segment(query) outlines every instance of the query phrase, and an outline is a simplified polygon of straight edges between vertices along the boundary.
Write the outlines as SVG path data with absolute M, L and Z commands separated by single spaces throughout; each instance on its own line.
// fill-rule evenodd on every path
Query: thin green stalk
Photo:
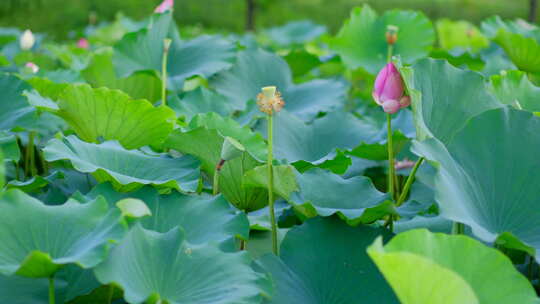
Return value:
M 273 176 L 273 164 L 272 166 L 273 158 L 273 118 L 270 113 L 268 116 L 268 159 L 267 163 L 268 173 L 268 197 L 271 226 L 272 238 L 272 249 L 274 254 L 279 255 L 277 236 L 277 225 L 275 217 L 274 205 L 273 188 L 274 179 Z
M 453 222 L 452 230 L 452 234 L 459 235 L 463 235 L 465 231 L 465 227 L 463 223 L 455 222 Z
M 225 160 L 224 159 L 220 159 L 220 160 L 216 166 L 214 174 L 213 183 L 213 194 L 214 196 L 218 194 L 219 192 L 219 186 L 220 172 L 225 162 Z
M 49 278 L 49 304 L 55 304 L 55 291 L 54 282 L 54 278 L 55 277 L 51 276 Z
M 30 151 L 30 168 L 31 176 L 33 177 L 37 175 L 36 160 L 35 149 L 34 144 L 35 132 L 30 132 L 30 135 L 32 139 L 32 145 Z
M 388 156 L 389 163 L 388 180 L 388 192 L 390 195 L 393 200 L 394 198 L 394 194 L 395 188 L 394 190 L 395 172 L 394 162 L 393 149 L 392 135 L 391 118 L 391 114 L 387 113 L 387 128 L 388 138 L 387 142 Z
M 113 299 L 114 293 L 114 286 L 111 284 L 109 287 L 108 302 L 108 304 L 111 304 Z
M 391 44 L 388 45 L 387 61 L 389 63 L 391 62 L 393 51 L 393 45 Z
M 33 158 L 34 146 L 34 133 L 32 130 L 29 134 L 27 148 L 26 146 L 24 165 L 24 170 L 25 178 L 31 176 L 34 171 L 35 170 L 31 169 L 33 161 L 30 160 Z
M 167 101 L 166 99 L 167 97 L 166 90 L 167 92 L 167 63 L 169 50 L 171 42 L 171 40 L 169 39 L 164 39 L 164 44 L 162 60 L 162 78 L 161 76 L 162 84 L 162 90 L 161 94 L 162 100 L 162 106 L 165 106 Z
M 13 162 L 15 169 L 15 176 L 16 180 L 20 180 L 19 167 L 19 165 L 17 161 L 13 160 Z
M 219 191 L 219 179 L 220 171 L 216 170 L 214 174 L 213 183 L 213 194 L 214 196 L 218 195 Z
M 416 173 L 419 167 L 422 163 L 424 161 L 424 157 L 420 157 L 413 167 L 411 172 L 407 179 L 402 192 L 401 193 L 396 204 L 396 206 L 401 206 L 405 200 L 412 184 L 415 178 Z

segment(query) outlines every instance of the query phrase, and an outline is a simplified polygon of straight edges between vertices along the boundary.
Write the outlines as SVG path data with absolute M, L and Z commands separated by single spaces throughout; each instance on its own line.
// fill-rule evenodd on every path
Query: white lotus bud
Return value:
M 27 30 L 24 31 L 20 39 L 20 48 L 23 50 L 29 50 L 34 46 L 35 42 L 35 37 L 31 31 L 27 29 Z

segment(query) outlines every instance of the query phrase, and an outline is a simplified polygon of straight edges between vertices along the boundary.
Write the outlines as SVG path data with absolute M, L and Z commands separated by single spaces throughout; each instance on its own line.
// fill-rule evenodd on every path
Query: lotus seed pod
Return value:
M 172 10 L 174 5 L 174 0 L 164 0 L 161 4 L 156 7 L 154 11 L 156 13 L 163 13 L 167 11 Z
M 22 35 L 20 39 L 20 48 L 23 50 L 29 50 L 34 46 L 35 42 L 35 37 L 31 31 L 29 30 L 25 30 Z
M 245 147 L 239 142 L 236 139 L 226 136 L 222 146 L 221 155 L 221 159 L 227 161 L 229 161 L 238 157 L 240 157 L 245 150 Z
M 285 103 L 281 97 L 280 93 L 275 86 L 262 87 L 261 93 L 258 94 L 257 99 L 257 103 L 261 112 L 271 115 L 275 112 L 279 112 L 284 107 Z
M 392 45 L 396 43 L 398 38 L 397 33 L 399 29 L 397 26 L 392 25 L 388 25 L 387 27 L 386 36 L 386 40 L 389 45 Z

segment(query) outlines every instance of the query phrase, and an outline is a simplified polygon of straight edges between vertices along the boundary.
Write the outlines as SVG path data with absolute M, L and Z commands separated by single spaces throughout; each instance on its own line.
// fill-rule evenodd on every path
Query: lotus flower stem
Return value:
M 162 104 L 160 105 L 164 106 L 166 105 L 166 101 L 167 95 L 166 96 L 167 86 L 167 65 L 168 55 L 170 47 L 172 40 L 167 38 L 164 41 L 163 47 L 162 66 Z
M 48 291 L 49 295 L 49 304 L 55 304 L 55 291 L 54 280 L 54 276 L 50 276 L 49 279 L 49 287 Z
M 416 173 L 419 167 L 422 163 L 424 161 L 424 157 L 420 157 L 412 169 L 407 179 L 402 192 L 401 193 L 396 204 L 396 206 L 401 206 L 405 200 L 412 184 L 415 178 Z
M 225 162 L 225 160 L 224 159 L 220 159 L 220 160 L 216 166 L 214 174 L 213 183 L 213 194 L 214 196 L 218 194 L 219 192 L 219 182 L 220 172 Z
M 112 303 L 114 292 L 114 286 L 111 284 L 109 287 L 108 302 L 106 303 L 110 304 Z
M 454 222 L 453 225 L 452 230 L 452 234 L 459 235 L 460 235 L 464 234 L 465 230 L 464 224 L 459 222 Z
M 277 237 L 277 225 L 275 217 L 274 205 L 273 188 L 273 164 L 272 166 L 273 158 L 273 118 L 272 114 L 267 114 L 268 122 L 268 162 L 267 166 L 268 170 L 268 193 L 269 209 L 271 225 L 272 243 L 272 249 L 274 254 L 277 255 L 279 254 Z
M 394 189 L 395 173 L 394 163 L 393 148 L 392 132 L 391 121 L 391 114 L 387 113 L 387 129 L 388 137 L 387 144 L 389 165 L 388 178 L 388 192 L 392 198 L 393 199 L 394 199 L 394 195 L 395 187 Z
M 387 61 L 389 63 L 391 62 L 393 53 L 393 45 L 391 44 L 388 45 Z
M 27 148 L 26 148 L 24 168 L 25 177 L 34 176 L 36 175 L 35 165 L 34 154 L 34 142 L 35 132 L 31 131 L 29 134 Z

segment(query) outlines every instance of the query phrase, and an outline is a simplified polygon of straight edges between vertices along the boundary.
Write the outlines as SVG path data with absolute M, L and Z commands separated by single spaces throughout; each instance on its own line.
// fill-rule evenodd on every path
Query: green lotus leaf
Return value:
M 509 20 L 504 20 L 499 16 L 493 16 L 483 21 L 481 25 L 482 30 L 486 36 L 492 39 L 496 37 L 500 29 L 505 30 L 509 32 L 519 34 L 528 37 L 532 37 L 538 40 L 540 39 L 540 27 L 534 24 L 527 22 L 523 19 Z
M 184 234 L 178 227 L 166 233 L 153 232 L 136 225 L 130 232 L 111 252 L 109 259 L 95 269 L 98 280 L 105 284 L 113 283 L 121 287 L 124 291 L 124 299 L 130 303 L 155 303 L 159 301 L 172 304 L 189 303 L 258 303 L 262 290 L 260 284 L 260 278 L 250 266 L 250 259 L 247 253 L 225 253 L 221 251 L 214 245 L 193 246 L 187 242 Z
M 235 55 L 235 46 L 228 41 L 215 36 L 202 36 L 186 42 L 180 40 L 171 13 L 154 15 L 147 28 L 126 35 L 115 45 L 113 59 L 119 77 L 126 77 L 138 71 L 152 71 L 161 72 L 164 38 L 172 38 L 172 44 L 170 48 L 167 67 L 169 87 L 177 90 L 182 88 L 185 79 L 195 75 L 206 77 L 210 76 L 221 70 L 230 67 Z
M 107 140 L 117 140 L 128 149 L 137 148 L 146 145 L 159 144 L 166 138 L 173 128 L 175 117 L 174 111 L 167 107 L 155 107 L 146 100 L 134 100 L 121 91 L 104 88 L 94 89 L 83 83 L 82 85 L 70 85 L 62 93 L 58 102 L 59 110 L 55 113 L 64 119 L 75 131 L 81 139 L 90 142 L 96 142 L 100 138 Z
M 76 264 L 84 268 L 92 268 L 101 262 L 106 254 L 109 241 L 120 239 L 124 234 L 125 229 L 119 212 L 110 212 L 107 203 L 102 197 L 83 205 L 71 200 L 60 206 L 48 206 L 18 190 L 8 190 L 0 195 L 0 207 L 2 211 L 0 215 L 0 235 L 3 241 L 3 245 L 0 249 L 0 273 L 7 275 L 17 274 L 22 276 L 38 278 L 53 276 L 63 265 Z
M 537 237 L 540 233 L 540 216 L 537 211 L 538 199 L 535 181 L 540 180 L 540 171 L 531 169 L 540 164 L 535 151 L 540 147 L 540 139 L 535 135 L 540 125 L 540 118 L 528 112 L 505 108 L 487 111 L 474 118 L 445 145 L 432 138 L 423 142 L 414 142 L 414 152 L 438 163 L 438 172 L 435 178 L 435 197 L 439 205 L 441 215 L 445 218 L 463 223 L 471 227 L 475 235 L 486 241 L 494 241 L 498 235 L 506 232 L 510 233 L 527 245 L 537 249 L 536 257 L 539 258 L 540 241 Z
M 435 41 L 435 32 L 429 19 L 421 13 L 413 11 L 390 10 L 386 12 L 381 16 L 377 16 L 376 12 L 367 5 L 353 9 L 350 18 L 346 21 L 336 37 L 330 42 L 331 49 L 338 53 L 347 67 L 351 69 L 362 68 L 375 75 L 387 62 L 388 45 L 385 36 L 388 25 L 398 26 L 398 38 L 393 50 L 393 55 L 399 55 L 402 61 L 409 64 L 428 55 Z
M 274 280 L 274 293 L 269 303 L 290 304 L 295 303 L 399 303 L 394 294 L 366 253 L 366 248 L 378 236 L 382 234 L 386 237 L 385 230 L 377 229 L 365 226 L 351 227 L 334 217 L 329 218 L 317 218 L 306 221 L 303 225 L 292 228 L 287 234 L 281 244 L 280 258 L 270 254 L 264 256 L 257 261 L 271 274 Z
M 440 44 L 443 49 L 448 50 L 457 49 L 455 48 L 467 49 L 473 52 L 477 52 L 481 49 L 487 48 L 489 45 L 489 40 L 480 32 L 476 26 L 464 20 L 454 21 L 447 19 L 441 19 L 436 22 L 436 27 Z
M 5 166 L 3 153 L 1 149 L 0 150 L 0 188 L 3 188 L 5 184 L 6 179 L 5 174 L 6 169 Z
M 203 87 L 200 87 L 194 90 L 186 92 L 182 96 L 176 95 L 172 95 L 169 99 L 167 105 L 176 112 L 177 116 L 181 117 L 185 117 L 188 121 L 198 114 L 203 114 L 211 112 L 214 112 L 222 116 L 229 116 L 232 112 L 232 108 L 229 103 L 228 99 L 210 90 Z
M 474 71 L 482 71 L 486 69 L 486 68 L 495 69 L 495 64 L 490 63 L 483 60 L 481 56 L 476 54 L 471 54 L 470 52 L 450 51 L 446 51 L 441 49 L 437 49 L 430 52 L 430 57 L 436 59 L 442 59 L 446 60 L 451 64 L 456 67 L 464 69 L 468 68 Z M 484 75 L 489 74 L 484 71 Z M 487 59 L 484 60 L 488 61 Z
M 322 63 L 318 56 L 308 52 L 303 49 L 295 50 L 288 53 L 284 58 L 290 67 L 292 71 L 294 78 L 302 76 L 308 73 Z
M 160 195 L 157 190 L 147 186 L 135 192 L 124 193 L 116 192 L 109 183 L 97 185 L 87 196 L 91 199 L 102 195 L 111 204 L 123 199 L 130 198 L 141 199 L 148 207 L 153 216 L 143 218 L 139 221 L 144 228 L 164 233 L 178 226 L 185 230 L 185 238 L 189 243 L 198 245 L 210 242 L 223 242 L 235 237 L 247 239 L 249 234 L 249 223 L 244 213 L 239 213 L 221 196 L 214 197 L 207 195 L 188 195 L 175 192 L 165 195 Z
M 298 190 L 298 187 L 296 181 L 296 171 L 293 166 L 285 165 L 280 165 L 278 166 L 272 166 L 274 181 L 273 185 L 274 189 L 274 193 L 285 199 L 289 199 L 291 193 Z M 268 165 L 263 165 L 254 168 L 244 174 L 242 182 L 244 187 L 256 187 L 268 189 Z
M 530 38 L 501 29 L 495 38 L 495 42 L 503 48 L 512 61 L 520 70 L 536 73 L 540 72 L 540 38 L 536 39 Z
M 286 62 L 279 56 L 260 49 L 242 51 L 238 54 L 236 63 L 231 69 L 221 72 L 211 79 L 211 85 L 216 88 L 217 92 L 228 98 L 235 110 L 245 110 L 248 101 L 255 100 L 262 87 L 269 86 L 276 86 L 281 93 L 286 104 L 284 108 L 305 120 L 312 119 L 319 113 L 342 107 L 346 91 L 345 85 L 336 80 L 328 80 L 318 79 L 296 85 L 292 81 L 291 71 Z
M 21 152 L 17 142 L 17 140 L 15 136 L 11 134 L 4 132 L 0 132 L 0 150 L 2 151 L 3 155 L 3 160 L 6 161 L 17 161 L 19 160 L 21 156 Z
M 469 304 L 491 303 L 495 304 L 518 303 L 528 304 L 539 303 L 536 293 L 527 279 L 516 270 L 510 260 L 502 253 L 466 236 L 458 235 L 435 234 L 423 229 L 401 233 L 395 237 L 383 247 L 382 239 L 377 239 L 368 249 L 368 254 L 375 262 L 403 304 L 429 304 L 433 303 L 448 304 Z
M 138 199 L 130 198 L 126 198 L 116 202 L 116 206 L 122 211 L 122 215 L 125 217 L 135 218 L 139 218 L 147 216 L 151 216 L 152 214 L 145 202 Z
M 7 189 L 16 188 L 27 193 L 36 192 L 43 188 L 53 181 L 60 178 L 65 178 L 61 171 L 53 171 L 50 175 L 45 177 L 37 175 L 32 177 L 29 179 L 24 181 L 14 180 L 9 181 L 6 186 Z
M 390 213 L 396 213 L 393 207 L 386 201 L 390 198 L 387 194 L 379 192 L 373 185 L 370 179 L 364 176 L 358 176 L 347 179 L 322 169 L 314 168 L 302 174 L 297 174 L 297 181 L 299 190 L 291 194 L 290 201 L 300 210 L 304 210 L 305 215 L 314 215 L 327 216 L 338 214 L 348 220 L 369 223 L 374 221 Z
M 197 188 L 200 175 L 199 168 L 199 161 L 189 155 L 178 158 L 171 158 L 163 156 L 151 156 L 136 150 L 125 150 L 118 142 L 110 141 L 99 144 L 87 143 L 72 135 L 64 138 L 51 140 L 44 149 L 46 161 L 69 160 L 76 170 L 85 173 L 90 173 L 100 182 L 110 181 L 118 190 L 129 191 L 137 189 L 145 185 L 153 185 L 163 188 L 173 188 L 181 191 L 194 192 Z
M 0 300 L 2 303 L 19 304 L 49 304 L 48 297 L 48 279 L 44 278 L 38 278 L 40 279 L 22 277 L 14 275 L 12 276 L 8 276 L 0 275 Z M 55 286 L 62 287 L 66 285 L 66 283 L 59 280 L 55 280 Z M 59 302 L 63 300 L 58 290 L 55 294 L 58 301 Z
M 225 198 L 239 209 L 249 211 L 260 209 L 267 204 L 267 195 L 265 190 L 256 188 L 244 189 L 241 182 L 244 173 L 262 164 L 261 160 L 266 159 L 266 145 L 263 138 L 258 134 L 253 132 L 247 127 L 242 127 L 236 122 L 229 118 L 224 118 L 214 113 L 196 115 L 190 123 L 190 130 L 185 132 L 176 129 L 165 142 L 165 146 L 186 154 L 195 155 L 201 162 L 201 168 L 209 177 L 213 178 L 216 165 L 220 160 L 222 146 L 226 136 L 232 137 L 241 143 L 246 149 L 242 156 L 227 162 L 223 165 L 219 179 L 219 187 Z
M 414 217 L 410 219 L 402 219 L 394 223 L 394 233 L 402 233 L 410 230 L 422 228 L 423 229 L 427 229 L 432 232 L 441 232 L 451 234 L 453 227 L 453 222 L 439 215 L 435 216 L 423 216 L 419 215 Z
M 471 118 L 485 111 L 503 106 L 493 95 L 489 92 L 482 76 L 475 72 L 463 70 L 453 67 L 447 61 L 428 59 L 423 59 L 410 68 L 402 68 L 403 77 L 411 96 L 418 141 L 430 137 L 434 137 L 444 143 L 449 142 L 456 133 L 464 127 Z
M 292 163 L 300 161 L 309 162 L 316 165 L 335 158 L 338 149 L 343 150 L 351 150 L 363 143 L 378 143 L 381 139 L 381 129 L 372 124 L 358 119 L 351 114 L 340 111 L 330 112 L 325 116 L 315 120 L 309 125 L 287 111 L 280 111 L 274 118 L 274 156 L 276 159 L 285 160 Z M 266 128 L 266 120 L 260 125 L 260 130 L 265 133 Z
M 127 77 L 137 71 L 161 71 L 162 60 L 164 43 L 164 39 L 168 38 L 172 40 L 171 48 L 180 44 L 180 38 L 171 12 L 161 14 L 155 14 L 151 16 L 150 20 L 146 26 L 136 31 L 124 35 L 122 39 L 116 43 L 114 47 L 113 60 L 117 75 L 122 78 Z
M 535 86 L 528 78 L 526 74 L 520 71 L 507 71 L 499 75 L 494 75 L 490 78 L 491 82 L 491 88 L 494 94 L 502 103 L 515 106 L 518 108 L 522 108 L 526 110 L 536 112 L 540 111 L 540 87 Z
M 112 59 L 113 53 L 110 48 L 105 48 L 95 53 L 88 67 L 81 72 L 85 80 L 95 88 L 104 87 L 111 89 L 118 89 L 126 93 L 134 99 L 146 99 L 153 103 L 160 99 L 161 89 L 161 80 L 155 74 L 142 72 L 135 73 L 128 77 L 121 78 L 116 75 Z
M 284 47 L 306 43 L 316 39 L 322 35 L 326 32 L 326 27 L 322 25 L 318 25 L 309 20 L 304 20 L 300 21 L 296 21 L 290 22 L 282 26 L 270 28 L 265 32 L 270 38 L 271 40 L 280 46 Z
M 2 92 L 2 96 L 0 99 L 0 103 L 2 110 L 0 113 L 0 130 L 9 131 L 16 127 L 26 127 L 32 124 L 32 121 L 36 119 L 36 113 L 34 108 L 30 105 L 22 94 L 25 90 L 29 90 L 31 89 L 30 85 L 13 75 L 5 73 L 0 73 L 0 92 Z

